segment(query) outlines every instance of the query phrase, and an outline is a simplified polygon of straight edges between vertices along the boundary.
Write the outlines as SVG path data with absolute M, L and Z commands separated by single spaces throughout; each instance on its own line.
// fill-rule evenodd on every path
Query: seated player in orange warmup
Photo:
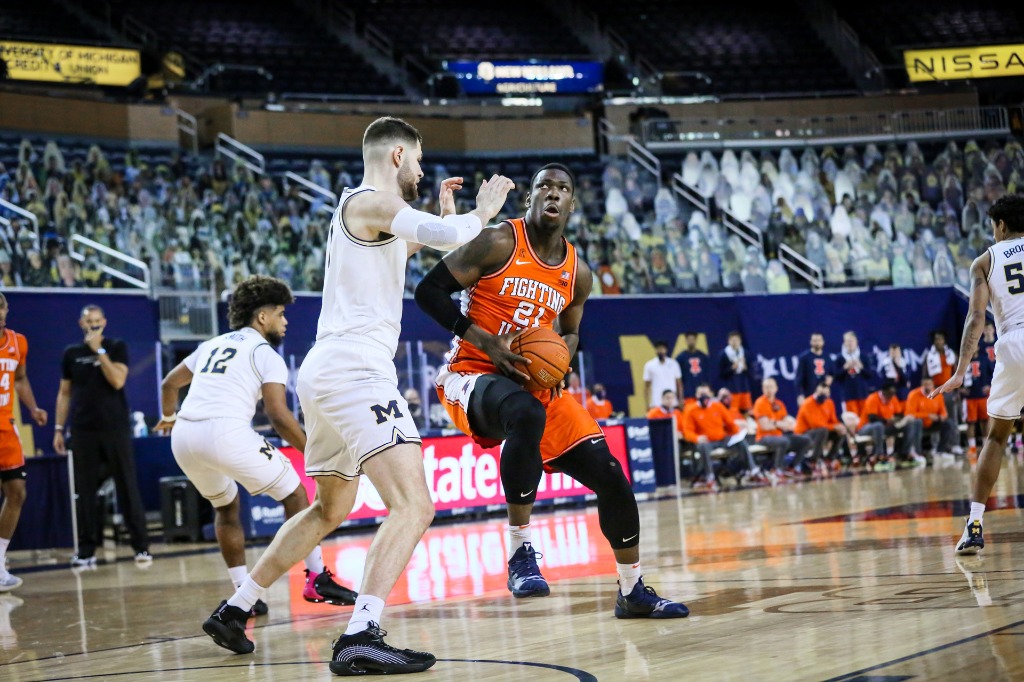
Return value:
M 933 437 L 931 442 L 936 455 L 951 456 L 952 448 L 959 435 L 956 425 L 949 418 L 944 398 L 940 395 L 933 398 L 928 398 L 936 386 L 931 377 L 926 373 L 922 376 L 921 385 L 909 392 L 905 406 L 906 415 L 920 420 L 922 424 L 921 428 L 915 431 L 916 442 L 912 444 L 912 449 L 919 455 L 923 454 L 922 445 L 923 435 L 927 434 Z
M 605 388 L 601 383 L 595 383 L 588 396 L 586 407 L 588 412 L 597 420 L 602 420 L 611 418 L 614 413 L 613 403 L 608 399 Z
M 683 412 L 679 408 L 678 403 L 678 399 L 674 391 L 670 390 L 665 390 L 662 395 L 660 404 L 651 408 L 647 413 L 646 417 L 649 419 L 662 419 L 675 418 L 675 423 L 676 433 L 681 437 L 683 430 Z
M 620 585 L 614 612 L 618 618 L 674 618 L 688 615 L 686 605 L 659 597 L 642 579 L 639 548 L 640 530 L 637 503 L 622 467 L 610 452 L 600 426 L 581 404 L 557 388 L 547 391 L 529 392 L 522 386 L 530 377 L 516 365 L 526 360 L 510 351 L 511 340 L 529 326 L 553 328 L 564 338 L 571 358 L 576 352 L 584 304 L 592 289 L 593 274 L 563 234 L 574 205 L 575 180 L 567 167 L 551 163 L 534 173 L 527 198 L 527 216 L 506 221 L 441 259 L 416 288 L 416 303 L 456 338 L 435 381 L 439 397 L 457 427 L 486 448 L 504 442 L 499 472 L 506 496 L 509 522 L 508 589 L 517 597 L 546 596 L 550 590 L 539 569 L 529 527 L 531 513 L 544 469 L 563 472 L 596 492 L 600 526 L 613 550 Z M 461 291 L 461 310 L 450 297 Z
M 832 469 L 838 469 L 839 461 L 835 455 L 842 453 L 845 457 L 849 457 L 848 431 L 845 425 L 839 421 L 834 403 L 831 397 L 831 382 L 823 378 L 817 384 L 813 393 L 802 402 L 798 410 L 794 433 L 810 438 L 812 445 L 812 456 L 816 463 L 823 463 L 825 458 L 825 447 L 827 442 L 829 447 L 827 458 L 833 464 Z M 819 469 L 823 474 L 828 471 L 819 465 Z

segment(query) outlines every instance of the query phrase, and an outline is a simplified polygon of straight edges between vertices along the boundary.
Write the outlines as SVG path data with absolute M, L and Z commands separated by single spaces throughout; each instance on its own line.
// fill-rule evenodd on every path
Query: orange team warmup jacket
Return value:
M 782 432 L 780 429 L 762 430 L 759 420 L 762 416 L 774 421 L 780 421 L 789 414 L 785 406 L 777 397 L 774 401 L 769 401 L 767 396 L 762 395 L 754 402 L 752 415 L 758 423 L 756 438 L 758 440 L 765 436 L 781 436 Z
M 685 440 L 692 443 L 696 443 L 701 435 L 706 436 L 709 441 L 720 441 L 739 432 L 739 430 L 727 408 L 719 402 L 713 400 L 705 408 L 696 402 L 687 407 L 683 414 L 683 431 Z
M 682 434 L 684 432 L 683 413 L 680 409 L 673 410 L 671 415 L 664 407 L 659 405 L 650 409 L 646 415 L 648 419 L 667 419 L 674 416 L 675 420 L 675 426 L 678 433 Z
M 943 418 L 947 418 L 947 412 L 943 396 L 939 395 L 930 400 L 920 387 L 911 391 L 908 395 L 906 403 L 906 414 L 923 420 L 923 427 L 928 428 L 932 426 L 933 420 L 926 415 L 934 414 L 938 414 Z
M 876 415 L 886 420 L 894 418 L 898 414 L 903 413 L 903 406 L 897 397 L 893 396 L 888 402 L 884 401 L 880 391 L 876 391 L 869 395 L 865 401 L 860 420 L 858 425 L 858 429 L 869 423 L 869 415 Z
M 610 401 L 606 399 L 599 402 L 592 395 L 588 395 L 586 409 L 596 419 L 607 419 L 612 415 L 613 407 Z
M 795 434 L 803 434 L 813 429 L 824 428 L 831 430 L 839 424 L 834 403 L 830 398 L 820 405 L 812 397 L 808 397 L 799 408 L 794 429 Z

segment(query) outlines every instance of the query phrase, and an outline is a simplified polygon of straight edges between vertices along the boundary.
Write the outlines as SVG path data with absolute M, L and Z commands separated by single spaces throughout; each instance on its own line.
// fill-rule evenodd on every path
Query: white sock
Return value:
M 324 572 L 325 567 L 323 558 L 321 545 L 317 545 L 304 560 L 306 568 L 313 574 L 319 574 Z
M 985 510 L 985 503 L 972 502 L 968 520 L 968 524 L 974 521 L 982 521 L 983 514 Z
M 266 589 L 258 585 L 250 576 L 246 576 L 244 580 L 233 596 L 228 599 L 228 604 L 240 608 L 244 611 L 249 611 L 253 606 L 265 593 Z
M 509 542 L 508 545 L 508 559 L 510 560 L 517 549 L 527 542 L 532 542 L 532 535 L 529 524 L 523 525 L 508 525 L 507 530 Z
M 616 568 L 618 576 L 620 588 L 620 592 L 624 595 L 628 595 L 634 588 L 641 577 L 641 572 L 640 561 L 633 564 L 626 564 L 616 563 Z
M 379 625 L 381 617 L 385 604 L 384 600 L 377 597 L 360 594 L 357 598 L 351 618 L 344 634 L 349 635 L 357 634 L 367 629 L 368 625 L 371 621 Z
M 976 439 L 972 437 L 968 439 L 968 444 L 970 448 L 976 448 Z
M 0 538 L 0 573 L 5 572 L 6 570 L 6 552 L 10 542 L 10 538 Z
M 244 565 L 231 567 L 227 569 L 231 580 L 236 590 L 238 590 L 248 575 L 247 567 Z

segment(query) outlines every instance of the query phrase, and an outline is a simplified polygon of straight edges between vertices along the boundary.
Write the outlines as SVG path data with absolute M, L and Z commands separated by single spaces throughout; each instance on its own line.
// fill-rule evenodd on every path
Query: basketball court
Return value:
M 550 598 L 517 601 L 507 591 L 502 518 L 459 524 L 435 524 L 422 540 L 392 596 L 382 624 L 395 644 L 432 651 L 440 661 L 417 679 L 430 680 L 774 680 L 1007 680 L 1024 678 L 1024 570 L 1014 558 L 1024 552 L 1022 466 L 1008 456 L 985 518 L 987 547 L 979 557 L 955 562 L 952 550 L 968 507 L 968 465 L 871 474 L 705 495 L 667 495 L 640 504 L 645 580 L 662 594 L 685 601 L 692 611 L 687 620 L 621 621 L 612 616 L 616 586 L 613 559 L 599 528 L 595 506 L 579 507 L 535 515 L 535 537 L 552 590 Z M 180 680 L 299 680 L 332 678 L 326 664 L 333 638 L 343 629 L 351 609 L 303 602 L 301 564 L 269 590 L 270 615 L 249 621 L 257 652 L 248 656 L 228 655 L 201 632 L 200 623 L 232 590 L 214 543 L 199 545 L 155 545 L 157 558 L 149 569 L 138 569 L 121 547 L 122 560 L 77 574 L 66 568 L 66 556 L 35 557 L 57 563 L 31 569 L 26 555 L 12 557 L 12 570 L 26 580 L 17 594 L 0 597 L 0 678 L 14 682 L 81 679 Z M 325 558 L 344 584 L 357 585 L 371 533 L 335 535 L 324 543 Z M 263 548 L 249 549 L 250 568 Z

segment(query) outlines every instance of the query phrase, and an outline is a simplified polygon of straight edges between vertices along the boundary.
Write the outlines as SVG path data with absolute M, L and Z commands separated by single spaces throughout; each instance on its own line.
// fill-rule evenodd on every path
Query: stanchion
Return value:
M 70 495 L 73 542 L 74 555 L 78 555 L 79 551 L 77 522 L 77 495 L 75 487 L 74 465 L 73 458 L 73 451 L 69 448 L 67 452 L 69 491 Z

